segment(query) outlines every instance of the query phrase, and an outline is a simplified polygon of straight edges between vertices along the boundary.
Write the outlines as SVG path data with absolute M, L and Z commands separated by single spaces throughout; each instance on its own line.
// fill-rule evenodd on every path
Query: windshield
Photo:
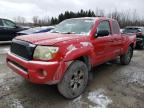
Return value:
M 89 34 L 94 23 L 94 20 L 92 19 L 70 19 L 66 20 L 62 22 L 55 27 L 56 28 L 51 31 L 53 33 L 58 33 L 73 34 L 85 35 L 89 35 Z

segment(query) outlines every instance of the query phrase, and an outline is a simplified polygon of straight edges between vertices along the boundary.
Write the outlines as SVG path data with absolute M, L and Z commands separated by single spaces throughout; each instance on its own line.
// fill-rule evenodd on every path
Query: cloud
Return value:
M 97 8 L 105 10 L 105 12 L 109 12 L 115 9 L 116 9 L 119 11 L 124 11 L 130 9 L 136 10 L 140 16 L 141 15 L 144 16 L 144 6 L 143 8 L 144 1 L 142 0 L 68 0 L 70 1 L 66 0 L 22 0 L 24 1 L 18 0 L 0 0 L 0 17 L 2 17 L 12 19 L 15 17 L 20 16 L 25 17 L 30 21 L 33 16 L 41 16 L 39 17 L 47 16 L 51 17 L 53 16 L 57 16 L 58 14 L 63 12 L 67 10 L 70 11 L 77 11 L 81 9 L 82 9 L 86 10 L 91 9 L 95 11 Z
M 19 3 L 4 1 L 0 1 L 0 16 L 6 18 L 8 18 L 13 19 L 11 18 L 19 16 L 26 17 L 28 19 L 30 19 L 32 16 L 33 15 L 37 14 L 38 16 L 38 13 L 42 13 L 44 11 L 37 6 L 37 5 L 30 3 Z

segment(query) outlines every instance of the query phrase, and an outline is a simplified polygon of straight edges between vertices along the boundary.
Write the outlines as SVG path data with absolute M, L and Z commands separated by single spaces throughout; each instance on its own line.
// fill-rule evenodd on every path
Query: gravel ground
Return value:
M 5 60 L 6 56 L 6 53 L 9 49 L 9 45 L 1 45 L 0 50 L 0 108 L 144 108 L 144 55 L 144 51 L 138 50 L 134 51 L 134 56 L 131 63 L 128 66 L 124 66 L 120 65 L 118 61 L 110 62 L 112 63 L 106 63 L 97 67 L 95 67 L 94 71 L 88 86 L 85 92 L 79 97 L 73 100 L 68 100 L 62 97 L 58 92 L 56 86 L 40 85 L 33 84 L 27 81 L 20 76 L 16 74 L 6 66 Z

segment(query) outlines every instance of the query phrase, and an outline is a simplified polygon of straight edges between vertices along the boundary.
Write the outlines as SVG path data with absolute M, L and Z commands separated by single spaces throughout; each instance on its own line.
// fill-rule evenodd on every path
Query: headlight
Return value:
M 49 60 L 54 58 L 59 49 L 58 47 L 44 46 L 37 46 L 34 52 L 33 58 L 35 59 L 44 60 Z

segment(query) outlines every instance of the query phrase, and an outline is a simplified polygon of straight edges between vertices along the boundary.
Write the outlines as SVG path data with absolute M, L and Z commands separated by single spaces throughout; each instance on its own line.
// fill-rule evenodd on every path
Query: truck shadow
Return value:
M 119 70 L 122 66 L 121 67 L 119 59 L 115 59 L 115 60 L 110 61 L 100 65 L 93 68 L 91 72 L 89 74 L 89 81 L 92 82 L 94 81 L 92 80 L 96 80 L 101 78 L 102 77 L 108 78 L 107 77 L 112 75 L 115 71 Z

